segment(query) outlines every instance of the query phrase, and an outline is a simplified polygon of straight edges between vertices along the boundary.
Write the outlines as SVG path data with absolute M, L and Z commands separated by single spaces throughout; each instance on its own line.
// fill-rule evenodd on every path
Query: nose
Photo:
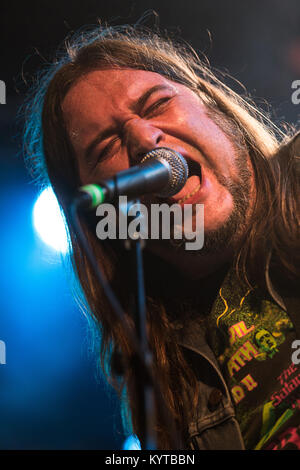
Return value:
M 158 147 L 162 146 L 162 143 L 164 136 L 163 132 L 158 128 L 152 125 L 151 123 L 139 118 L 134 118 L 127 122 L 125 128 L 125 141 L 127 146 L 129 158 L 131 162 L 137 163 L 141 158 L 144 154 Z

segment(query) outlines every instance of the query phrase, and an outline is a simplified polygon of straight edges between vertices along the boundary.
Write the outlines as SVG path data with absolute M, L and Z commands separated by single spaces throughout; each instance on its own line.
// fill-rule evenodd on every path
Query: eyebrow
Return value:
M 157 91 L 166 89 L 170 89 L 169 85 L 159 84 L 161 85 L 156 85 L 150 88 L 143 93 L 130 107 L 131 111 L 137 112 L 141 110 L 151 95 Z M 85 161 L 90 162 L 92 154 L 97 145 L 103 140 L 111 135 L 115 132 L 115 128 L 110 127 L 101 132 L 91 141 L 87 147 L 84 152 Z

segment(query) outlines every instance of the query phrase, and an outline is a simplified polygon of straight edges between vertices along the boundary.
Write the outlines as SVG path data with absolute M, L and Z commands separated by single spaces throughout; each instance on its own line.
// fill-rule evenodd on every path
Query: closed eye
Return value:
M 158 100 L 147 108 L 143 114 L 145 118 L 146 117 L 152 117 L 160 113 L 164 107 L 173 97 L 168 96 L 158 99 Z M 96 164 L 105 160 L 111 156 L 112 149 L 114 148 L 115 144 L 121 138 L 118 136 L 116 136 L 108 142 L 98 155 L 96 162 Z
M 101 162 L 105 160 L 111 156 L 111 154 L 112 150 L 116 143 L 119 139 L 120 138 L 116 136 L 115 138 L 111 139 L 99 153 L 96 159 L 95 166 L 100 162 Z
M 170 101 L 172 97 L 168 96 L 169 97 L 164 97 L 158 100 L 147 108 L 143 114 L 146 117 L 152 116 L 157 114 L 164 108 L 168 101 Z

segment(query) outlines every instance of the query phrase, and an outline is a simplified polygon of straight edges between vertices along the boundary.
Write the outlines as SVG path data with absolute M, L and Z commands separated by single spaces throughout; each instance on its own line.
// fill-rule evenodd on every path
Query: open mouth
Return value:
M 179 205 L 185 202 L 189 199 L 193 197 L 199 190 L 201 186 L 202 178 L 201 164 L 192 160 L 188 162 L 189 173 L 189 177 L 188 179 L 194 176 L 195 177 L 198 177 L 199 181 L 198 185 L 197 182 L 196 184 L 197 180 L 193 178 L 193 185 L 194 187 L 191 191 L 188 187 L 189 190 L 183 197 L 176 201 Z
M 201 186 L 201 183 L 199 183 L 191 193 L 189 193 L 182 198 L 177 201 L 178 204 L 181 204 L 188 200 L 190 198 L 194 196 L 199 190 Z
M 197 193 L 200 191 L 202 183 L 202 172 L 201 167 L 199 163 L 191 160 L 188 161 L 189 172 L 189 176 L 183 188 L 175 195 L 171 198 L 173 203 L 180 204 L 189 203 L 193 204 L 197 199 Z
M 200 180 L 200 185 L 202 181 L 202 170 L 201 166 L 198 162 L 191 160 L 189 161 L 188 162 L 189 176 L 198 176 Z

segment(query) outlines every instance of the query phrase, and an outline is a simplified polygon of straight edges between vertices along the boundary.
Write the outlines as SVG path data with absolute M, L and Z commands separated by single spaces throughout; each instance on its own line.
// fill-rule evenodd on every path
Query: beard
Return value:
M 246 167 L 247 156 L 246 152 L 240 150 L 236 160 L 236 167 L 238 171 L 238 181 L 234 181 L 219 174 L 214 173 L 219 184 L 226 188 L 232 197 L 233 203 L 233 208 L 231 213 L 227 220 L 218 228 L 214 230 L 205 230 L 204 224 L 204 243 L 201 249 L 197 250 L 186 250 L 185 244 L 192 241 L 191 238 L 187 238 L 182 226 L 180 231 L 181 235 L 180 238 L 175 238 L 174 234 L 176 231 L 171 219 L 170 234 L 170 238 L 167 239 L 163 238 L 161 230 L 159 236 L 159 241 L 149 239 L 147 243 L 154 244 L 158 242 L 161 246 L 170 247 L 178 253 L 183 253 L 194 256 L 216 255 L 223 252 L 225 248 L 231 246 L 236 239 L 239 239 L 246 229 L 250 202 L 251 182 L 251 171 Z M 141 202 L 147 207 L 149 214 L 151 211 L 151 205 L 156 204 L 167 203 L 160 198 L 156 198 L 152 196 L 141 198 Z M 197 203 L 192 205 L 193 214 L 195 214 Z M 151 232 L 151 225 L 149 220 L 148 232 Z
M 159 242 L 161 246 L 170 247 L 177 252 L 184 253 L 188 256 L 196 256 L 217 255 L 221 253 L 230 246 L 233 246 L 236 240 L 240 240 L 247 227 L 251 193 L 251 182 L 252 174 L 247 164 L 249 157 L 247 148 L 242 135 L 234 123 L 224 117 L 225 116 L 215 110 L 208 109 L 207 114 L 218 126 L 231 141 L 233 145 L 236 157 L 235 162 L 238 178 L 234 181 L 216 172 L 214 174 L 220 185 L 227 189 L 232 197 L 233 203 L 233 208 L 231 213 L 227 220 L 218 228 L 213 230 L 205 230 L 204 224 L 204 243 L 202 248 L 198 250 L 186 250 L 184 245 L 192 239 L 185 237 L 183 229 L 181 238 L 174 238 L 175 227 L 171 227 L 170 239 L 164 239 L 160 238 Z M 142 201 L 149 209 L 152 203 L 158 204 L 167 202 L 158 197 L 143 196 Z M 190 174 L 195 174 L 201 177 L 201 168 L 197 162 L 188 162 Z M 196 204 L 193 204 L 193 213 L 196 213 Z
M 246 230 L 246 221 L 249 208 L 250 198 L 250 181 L 251 175 L 249 170 L 245 166 L 245 156 L 241 156 L 237 162 L 237 167 L 239 172 L 240 182 L 235 182 L 229 181 L 221 176 L 216 175 L 218 180 L 229 192 L 233 199 L 233 209 L 227 221 L 218 229 L 211 231 L 205 232 L 203 249 L 201 250 L 203 254 L 219 253 L 223 251 L 225 247 L 231 244 L 233 239 L 235 239 Z
M 246 227 L 247 216 L 249 209 L 251 185 L 251 173 L 245 164 L 247 160 L 247 154 L 245 150 L 239 148 L 236 162 L 239 178 L 238 182 L 226 178 L 219 174 L 215 174 L 218 181 L 222 186 L 226 188 L 231 195 L 233 200 L 233 209 L 228 219 L 222 226 L 214 230 L 206 231 L 204 226 L 204 244 L 201 250 L 185 250 L 184 246 L 186 242 L 190 241 L 185 237 L 183 231 L 181 239 L 172 238 L 169 243 L 177 250 L 184 251 L 193 255 L 200 256 L 211 254 L 219 254 L 244 232 Z
M 220 128 L 231 141 L 234 147 L 236 155 L 236 166 L 239 179 L 238 183 L 226 178 L 222 175 L 216 174 L 217 181 L 228 190 L 232 197 L 233 201 L 233 210 L 227 221 L 218 229 L 206 232 L 202 254 L 218 254 L 222 252 L 224 248 L 231 244 L 233 240 L 238 239 L 245 231 L 247 224 L 247 218 L 250 204 L 251 188 L 251 172 L 246 164 L 249 157 L 244 138 L 241 132 L 235 123 L 228 119 L 218 110 L 211 108 L 207 108 L 207 114 Z

